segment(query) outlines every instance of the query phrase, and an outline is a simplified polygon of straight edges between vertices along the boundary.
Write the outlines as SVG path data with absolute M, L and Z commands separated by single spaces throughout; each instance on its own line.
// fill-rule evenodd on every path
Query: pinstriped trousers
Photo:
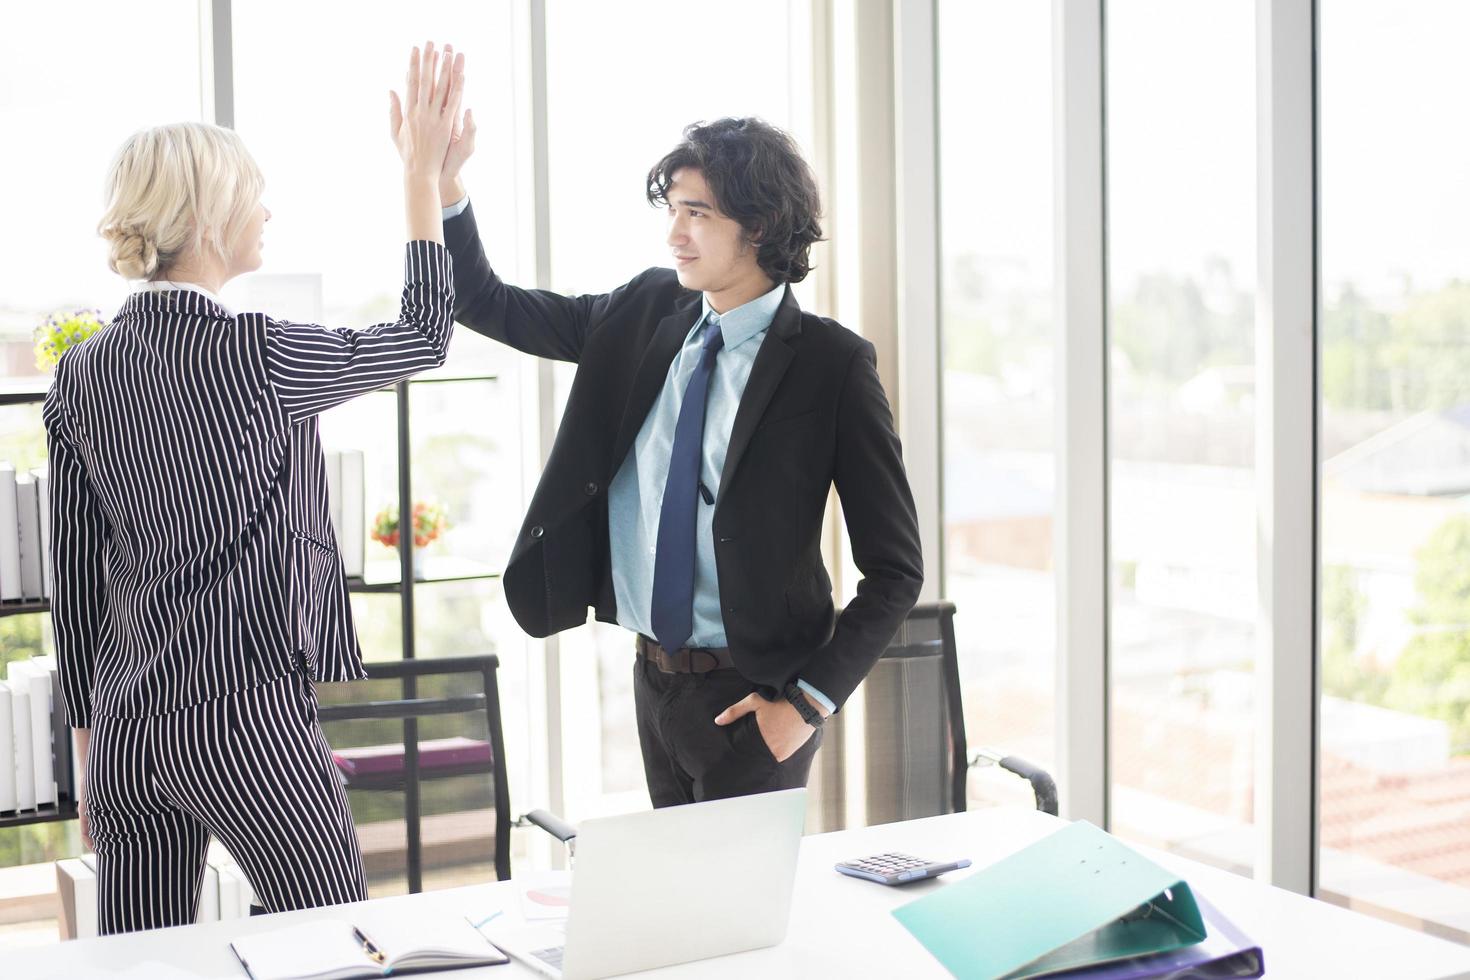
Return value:
M 273 912 L 362 900 L 367 897 L 360 847 L 343 788 L 317 719 L 315 694 L 309 679 L 290 673 L 264 684 L 160 715 L 134 718 L 94 717 L 87 769 L 89 820 L 98 860 L 98 925 L 102 935 L 192 923 L 197 915 L 209 836 L 218 837 L 244 871 L 265 911 Z

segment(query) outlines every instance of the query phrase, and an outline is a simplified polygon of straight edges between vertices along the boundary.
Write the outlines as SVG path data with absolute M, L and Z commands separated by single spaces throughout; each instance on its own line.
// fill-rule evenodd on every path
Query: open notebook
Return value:
M 465 920 L 460 918 L 424 919 L 410 916 L 376 921 L 362 928 L 342 919 L 323 919 L 239 938 L 230 944 L 246 973 L 256 980 L 347 980 L 410 972 L 502 964 L 508 960 Z

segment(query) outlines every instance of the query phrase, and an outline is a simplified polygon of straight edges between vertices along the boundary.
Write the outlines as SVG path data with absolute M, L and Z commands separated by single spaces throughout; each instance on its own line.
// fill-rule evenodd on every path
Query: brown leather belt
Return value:
M 638 656 L 648 659 L 663 673 L 705 673 L 719 669 L 734 669 L 734 663 L 728 648 L 696 648 L 684 647 L 672 652 L 667 651 L 655 641 L 640 634 L 637 640 L 637 650 Z

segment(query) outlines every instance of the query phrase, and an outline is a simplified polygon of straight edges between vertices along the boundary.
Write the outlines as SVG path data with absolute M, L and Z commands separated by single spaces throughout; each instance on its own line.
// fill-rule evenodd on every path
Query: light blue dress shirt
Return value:
M 608 490 L 612 574 L 620 626 L 652 637 L 650 614 L 658 527 L 676 425 L 689 379 L 700 361 L 706 320 L 717 315 L 724 343 L 709 381 L 699 480 L 708 493 L 698 504 L 691 647 L 727 647 L 711 523 L 719 497 L 721 476 L 737 411 L 757 354 L 785 295 L 785 284 L 720 316 L 704 300 L 702 317 L 691 328 L 670 367 L 662 389 Z M 827 697 L 800 679 L 797 684 L 831 712 L 836 708 Z

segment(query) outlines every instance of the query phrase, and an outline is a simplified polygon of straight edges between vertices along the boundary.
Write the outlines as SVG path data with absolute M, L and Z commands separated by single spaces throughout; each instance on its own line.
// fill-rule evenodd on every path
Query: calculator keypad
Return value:
M 885 876 L 893 875 L 917 868 L 925 867 L 929 862 L 909 855 L 895 852 L 877 855 L 858 860 L 847 862 L 848 866 L 861 870 Z

